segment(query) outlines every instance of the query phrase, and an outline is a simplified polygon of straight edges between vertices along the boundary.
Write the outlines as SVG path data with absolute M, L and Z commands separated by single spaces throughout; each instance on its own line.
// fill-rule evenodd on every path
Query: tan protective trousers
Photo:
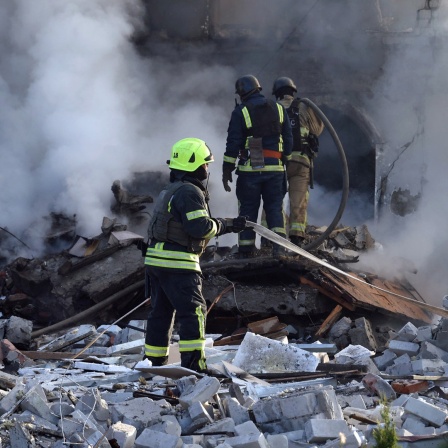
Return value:
M 310 163 L 308 157 L 302 157 L 298 160 L 291 160 L 287 167 L 288 187 L 290 204 L 289 231 L 289 235 L 305 237 L 305 233 L 307 224 L 307 210 L 309 195 L 310 169 Z

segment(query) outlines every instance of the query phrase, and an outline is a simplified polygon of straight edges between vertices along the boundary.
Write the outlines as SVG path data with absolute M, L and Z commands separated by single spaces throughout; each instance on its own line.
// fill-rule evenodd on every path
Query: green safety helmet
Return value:
M 189 172 L 193 172 L 202 165 L 210 163 L 214 161 L 213 156 L 208 146 L 203 140 L 196 138 L 185 138 L 180 140 L 173 145 L 171 153 L 171 158 L 166 162 L 172 170 L 173 169 Z

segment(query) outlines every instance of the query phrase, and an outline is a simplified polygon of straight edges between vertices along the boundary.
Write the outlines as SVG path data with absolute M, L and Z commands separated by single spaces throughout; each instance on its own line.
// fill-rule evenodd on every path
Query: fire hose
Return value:
M 412 303 L 437 315 L 445 317 L 448 317 L 448 310 L 425 303 L 393 292 L 371 284 L 357 277 L 343 271 L 313 255 L 304 248 L 299 247 L 277 234 L 263 226 L 247 220 L 247 226 L 251 228 L 262 237 L 289 250 L 337 273 L 345 276 L 351 279 L 369 286 L 373 288 L 399 298 L 404 301 Z
M 336 132 L 328 119 L 318 106 L 310 100 L 306 98 L 301 98 L 299 101 L 310 107 L 322 121 L 329 132 L 338 151 L 342 166 L 342 179 L 343 183 L 342 188 L 342 193 L 339 207 L 332 221 L 325 231 L 316 239 L 311 242 L 304 247 L 305 250 L 310 250 L 319 246 L 333 230 L 339 222 L 345 208 L 349 191 L 349 177 L 347 161 L 343 147 Z

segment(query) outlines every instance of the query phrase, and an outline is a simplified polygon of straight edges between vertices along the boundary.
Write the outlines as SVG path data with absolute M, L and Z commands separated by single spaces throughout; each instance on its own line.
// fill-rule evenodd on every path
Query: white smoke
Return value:
M 0 225 L 26 241 L 38 255 L 46 223 L 41 219 L 53 211 L 77 216 L 79 234 L 90 236 L 98 234 L 103 216 L 110 216 L 111 186 L 114 179 L 126 179 L 133 171 L 164 170 L 171 146 L 179 138 L 193 136 L 205 139 L 213 149 L 223 147 L 225 124 L 220 122 L 221 113 L 214 104 L 208 104 L 198 95 L 192 98 L 191 92 L 216 91 L 217 79 L 224 79 L 224 86 L 233 83 L 234 74 L 229 70 L 211 65 L 206 67 L 193 63 L 162 64 L 139 56 L 130 38 L 144 14 L 140 1 L 78 0 L 71 2 L 17 0 L 0 4 L 0 41 L 2 57 L 0 61 L 0 148 L 1 156 L 0 179 Z
M 419 205 L 416 212 L 402 216 L 390 213 L 390 203 L 386 204 L 379 222 L 371 228 L 383 245 L 384 255 L 379 258 L 374 254 L 364 260 L 375 265 L 378 271 L 390 276 L 400 272 L 400 262 L 397 266 L 397 257 L 402 257 L 413 262 L 417 274 L 406 276 L 425 299 L 440 307 L 442 297 L 448 292 L 448 237 L 445 231 L 448 214 L 446 171 L 448 166 L 448 153 L 446 147 L 446 125 L 445 120 L 448 91 L 446 84 L 446 74 L 448 66 L 448 58 L 441 45 L 446 37 L 448 20 L 448 11 L 445 5 L 431 13 L 432 20 L 423 22 L 416 19 L 413 29 L 406 30 L 413 34 L 406 40 L 406 34 L 401 34 L 400 44 L 392 45 L 383 74 L 375 88 L 375 95 L 371 104 L 372 114 L 390 148 L 383 161 L 386 168 L 393 166 L 388 179 L 389 185 L 408 190 L 412 196 L 420 195 Z
M 231 216 L 236 213 L 235 178 L 231 193 L 224 193 L 220 181 L 220 164 L 224 150 L 227 125 L 233 105 L 233 85 L 237 76 L 252 73 L 258 76 L 268 98 L 273 80 L 278 76 L 292 76 L 298 85 L 314 86 L 315 73 L 320 72 L 317 90 L 340 91 L 347 87 L 347 80 L 354 72 L 360 84 L 354 90 L 370 89 L 372 95 L 364 103 L 388 148 L 381 157 L 385 172 L 390 166 L 389 187 L 395 185 L 421 197 L 417 212 L 403 217 L 389 213 L 389 203 L 385 204 L 379 223 L 368 223 L 373 236 L 382 244 L 388 260 L 395 256 L 410 259 L 417 267 L 416 285 L 436 303 L 447 290 L 447 236 L 443 233 L 448 216 L 446 193 L 445 105 L 447 101 L 446 76 L 448 61 L 441 44 L 446 36 L 447 6 L 441 5 L 424 29 L 416 19 L 412 29 L 391 29 L 388 54 L 383 54 L 382 45 L 388 38 L 386 25 L 417 14 L 417 9 L 404 0 L 396 10 L 388 2 L 344 3 L 279 1 L 279 7 L 268 1 L 270 14 L 249 6 L 253 29 L 266 33 L 266 45 L 252 45 L 253 52 L 220 54 L 218 48 L 210 60 L 191 47 L 191 58 L 176 54 L 172 44 L 167 55 L 141 57 L 131 39 L 134 30 L 142 27 L 143 9 L 140 0 L 76 0 L 68 2 L 54 0 L 16 1 L 0 3 L 0 194 L 0 225 L 21 238 L 37 235 L 25 241 L 35 249 L 44 234 L 44 217 L 53 211 L 77 216 L 79 234 L 89 236 L 98 234 L 103 216 L 110 215 L 111 185 L 114 179 L 126 179 L 132 172 L 165 170 L 171 144 L 180 138 L 191 136 L 205 139 L 215 154 L 216 163 L 211 165 L 211 206 L 214 216 Z M 334 216 L 339 200 L 338 194 L 328 194 L 317 186 L 311 195 L 310 211 L 316 218 L 312 224 L 325 225 Z M 358 220 L 357 210 L 364 206 L 361 195 L 340 221 L 345 224 Z M 242 29 L 250 28 L 247 17 L 223 9 L 224 21 L 242 20 Z M 382 261 L 377 265 L 389 273 L 393 266 Z M 371 80 L 377 71 L 377 84 L 362 84 L 363 79 Z M 284 47 L 280 36 L 293 36 Z M 313 92 L 298 91 L 300 95 L 313 97 Z M 386 31 L 384 40 L 378 38 L 380 31 Z M 223 36 L 231 39 L 234 29 Z M 325 156 L 323 152 L 318 163 L 324 163 Z M 294 52 L 299 41 L 301 53 Z

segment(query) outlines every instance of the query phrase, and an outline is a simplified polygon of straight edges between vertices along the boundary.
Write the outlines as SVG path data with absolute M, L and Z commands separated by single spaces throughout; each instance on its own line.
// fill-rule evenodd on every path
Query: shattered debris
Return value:
M 206 352 L 209 375 L 205 375 L 180 367 L 179 362 L 153 368 L 149 360 L 142 361 L 144 348 L 140 337 L 147 321 L 132 321 L 125 327 L 82 325 L 58 334 L 47 334 L 36 338 L 36 351 L 21 351 L 6 339 L 2 339 L 2 361 L 7 372 L 0 372 L 0 433 L 4 447 L 27 446 L 62 447 L 68 445 L 91 447 L 237 447 L 351 447 L 374 446 L 373 430 L 381 425 L 383 408 L 387 403 L 401 447 L 424 447 L 431 441 L 442 441 L 448 435 L 448 352 L 439 346 L 438 335 L 448 327 L 448 318 L 442 318 L 438 325 L 415 326 L 411 321 L 392 331 L 383 351 L 352 344 L 338 351 L 330 341 L 360 324 L 342 316 L 328 331 L 329 339 L 299 345 L 282 336 L 274 339 L 247 331 L 238 345 L 213 345 L 222 335 L 209 335 Z M 251 322 L 251 329 L 267 334 L 280 323 L 277 318 Z M 401 365 L 400 374 L 390 369 Z M 85 351 L 90 344 L 91 354 Z M 175 336 L 171 349 L 175 350 Z M 364 331 L 368 327 L 361 321 Z M 404 355 L 408 361 L 400 360 Z
M 303 257 L 272 257 L 268 246 L 255 259 L 235 260 L 232 248 L 210 247 L 201 260 L 204 296 L 208 303 L 208 328 L 213 330 L 206 340 L 207 376 L 181 367 L 177 335 L 173 335 L 167 366 L 155 367 L 147 360 L 143 361 L 147 309 L 141 308 L 127 324 L 115 320 L 137 305 L 151 302 L 145 297 L 144 266 L 140 244 L 145 238 L 113 218 L 104 217 L 100 235 L 92 238 L 77 236 L 68 250 L 39 259 L 18 258 L 0 273 L 1 300 L 0 353 L 3 370 L 0 374 L 0 434 L 4 446 L 160 447 L 350 447 L 371 446 L 374 429 L 380 426 L 385 405 L 389 406 L 401 446 L 424 447 L 422 440 L 439 440 L 447 435 L 448 337 L 448 311 L 428 306 L 406 280 L 380 278 L 374 274 L 346 268 L 358 261 L 360 253 L 376 246 L 366 226 L 337 228 L 315 253 L 345 271 L 340 274 Z M 118 183 L 113 183 L 123 211 L 137 211 L 147 198 L 129 195 Z M 310 239 L 326 229 L 310 229 Z M 444 317 L 436 325 L 434 311 Z

